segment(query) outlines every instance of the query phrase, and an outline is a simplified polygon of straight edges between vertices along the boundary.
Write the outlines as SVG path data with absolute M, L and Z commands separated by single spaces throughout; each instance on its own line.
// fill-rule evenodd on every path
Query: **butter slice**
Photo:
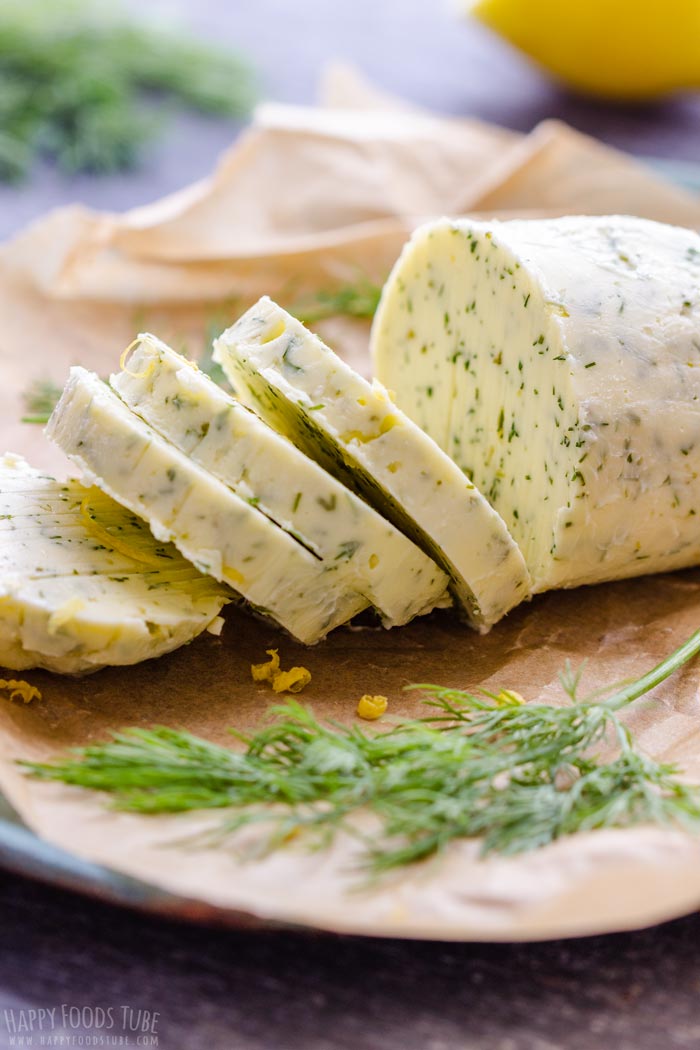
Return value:
M 337 577 L 364 596 L 379 611 L 385 626 L 400 625 L 446 601 L 448 578 L 429 557 L 384 518 L 240 402 L 236 401 L 191 363 L 151 335 L 142 335 L 125 368 L 111 379 L 111 385 L 130 408 L 179 449 L 290 533 L 326 563 L 337 567 Z
M 259 611 L 274 619 L 300 641 L 312 644 L 368 606 L 364 597 L 347 589 L 335 565 L 325 564 L 265 516 L 157 434 L 138 417 L 94 374 L 76 366 L 47 427 L 47 433 L 81 469 L 85 479 L 146 520 L 157 539 L 171 542 L 202 572 L 230 585 Z
M 196 571 L 171 545 L 157 542 L 143 522 L 97 490 L 87 489 L 76 481 L 60 482 L 30 467 L 22 458 L 9 454 L 0 457 L 0 665 L 17 671 L 35 667 L 77 675 L 109 665 L 127 665 L 161 655 L 187 643 L 218 620 L 218 612 L 231 597 L 228 589 Z M 109 547 L 109 536 L 114 537 L 115 547 Z
M 214 357 L 222 366 L 239 396 L 308 454 L 358 492 L 440 564 L 451 578 L 453 593 L 474 627 L 485 632 L 530 593 L 530 580 L 521 554 L 502 520 L 476 488 L 442 450 L 394 405 L 383 386 L 366 382 L 306 328 L 268 298 L 263 298 L 215 342 Z

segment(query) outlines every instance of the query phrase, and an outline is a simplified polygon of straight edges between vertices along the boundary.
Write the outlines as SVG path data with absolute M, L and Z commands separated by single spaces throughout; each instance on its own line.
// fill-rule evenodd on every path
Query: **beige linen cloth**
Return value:
M 629 928 L 686 912 L 700 904 L 700 841 L 677 830 L 646 828 L 579 835 L 523 857 L 479 859 L 477 845 L 462 842 L 434 861 L 399 874 L 371 889 L 357 890 L 356 844 L 343 840 L 327 853 L 310 855 L 297 845 L 252 863 L 242 863 L 231 848 L 196 850 L 174 845 L 188 829 L 210 824 L 214 815 L 153 819 L 112 813 L 96 795 L 27 779 L 15 767 L 17 757 L 46 758 L 126 725 L 175 724 L 222 741 L 228 726 L 251 727 L 265 718 L 271 695 L 250 681 L 249 665 L 277 644 L 286 663 L 306 663 L 314 677 L 304 696 L 320 715 L 352 721 L 358 696 L 368 691 L 387 694 L 392 715 L 416 715 L 419 701 L 402 687 L 415 680 L 465 687 L 515 687 L 529 699 L 560 700 L 556 675 L 566 660 L 590 659 L 584 682 L 591 688 L 644 672 L 700 625 L 700 571 L 542 596 L 514 612 L 486 638 L 477 637 L 445 615 L 389 632 L 343 629 L 315 649 L 304 651 L 271 628 L 237 611 L 230 613 L 221 639 L 207 637 L 168 658 L 75 681 L 37 673 L 28 676 L 44 693 L 32 706 L 0 703 L 0 786 L 34 831 L 67 849 L 194 900 L 193 909 L 222 908 L 261 918 L 364 933 L 464 939 L 526 939 Z M 264 292 L 288 305 L 362 277 L 382 282 L 410 231 L 425 218 L 469 213 L 490 216 L 623 212 L 700 228 L 700 200 L 657 177 L 649 168 L 552 120 L 523 136 L 470 119 L 448 119 L 418 110 L 380 93 L 351 70 L 335 68 L 326 78 L 319 108 L 262 105 L 251 126 L 205 179 L 165 199 L 117 216 L 73 206 L 49 213 L 0 250 L 0 402 L 3 449 L 25 453 L 34 464 L 66 474 L 67 464 L 36 427 L 21 424 L 23 391 L 37 378 L 63 383 L 70 365 L 77 362 L 107 376 L 138 330 L 149 329 L 196 359 L 209 338 Z M 691 666 L 636 706 L 629 721 L 650 754 L 675 761 L 700 780 L 698 671 Z M 319 325 L 326 338 L 366 373 L 368 324 L 338 318 Z

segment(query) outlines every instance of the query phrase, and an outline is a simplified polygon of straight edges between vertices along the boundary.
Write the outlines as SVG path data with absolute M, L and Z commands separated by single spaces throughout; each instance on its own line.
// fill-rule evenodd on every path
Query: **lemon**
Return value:
M 674 90 L 700 86 L 700 0 L 572 0 L 466 0 L 464 8 L 574 89 L 599 96 L 627 99 L 651 98 Z

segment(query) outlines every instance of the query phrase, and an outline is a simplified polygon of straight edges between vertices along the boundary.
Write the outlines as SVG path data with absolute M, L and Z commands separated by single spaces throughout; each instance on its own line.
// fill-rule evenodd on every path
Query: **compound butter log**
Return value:
M 536 591 L 673 570 L 700 563 L 700 237 L 694 232 L 631 217 L 613 216 L 483 223 L 443 220 L 420 228 L 405 248 L 387 283 L 373 328 L 372 347 L 377 377 L 395 392 L 397 404 L 447 452 L 497 509 L 523 552 Z

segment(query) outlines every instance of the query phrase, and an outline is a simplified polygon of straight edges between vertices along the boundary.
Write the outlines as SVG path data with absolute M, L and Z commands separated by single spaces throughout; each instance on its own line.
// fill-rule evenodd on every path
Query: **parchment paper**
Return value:
M 700 625 L 700 570 L 544 596 L 514 612 L 486 638 L 475 636 L 444 612 L 395 631 L 341 629 L 315 649 L 304 650 L 271 627 L 230 609 L 222 638 L 205 637 L 170 657 L 77 680 L 39 673 L 29 675 L 44 697 L 30 706 L 0 702 L 0 787 L 34 831 L 67 849 L 186 896 L 271 919 L 358 933 L 465 939 L 529 939 L 614 930 L 643 925 L 692 910 L 700 904 L 700 840 L 675 830 L 648 828 L 581 835 L 518 858 L 480 860 L 476 843 L 459 843 L 443 857 L 393 877 L 372 890 L 357 890 L 356 844 L 343 840 L 329 853 L 308 855 L 299 845 L 246 865 L 228 848 L 193 851 L 173 844 L 217 816 L 149 818 L 111 813 L 97 795 L 27 779 L 16 769 L 16 758 L 46 759 L 125 725 L 175 724 L 222 742 L 228 726 L 253 727 L 265 719 L 274 694 L 250 681 L 249 665 L 278 645 L 284 664 L 303 663 L 312 670 L 313 682 L 303 695 L 319 715 L 351 722 L 359 695 L 380 692 L 390 697 L 390 716 L 418 714 L 419 698 L 402 690 L 409 682 L 516 688 L 528 699 L 560 699 L 556 675 L 566 661 L 589 659 L 585 682 L 590 689 L 644 672 Z M 348 69 L 337 69 L 324 81 L 325 105 L 315 108 L 264 106 L 243 138 L 224 156 L 212 176 L 164 200 L 118 217 L 71 206 L 46 216 L 0 250 L 1 445 L 63 474 L 68 467 L 37 428 L 20 424 L 22 391 L 37 377 L 63 383 L 69 364 L 78 362 L 107 375 L 138 329 L 147 328 L 197 358 L 211 329 L 222 328 L 261 293 L 288 303 L 359 276 L 382 281 L 411 228 L 425 217 L 469 212 L 487 215 L 625 212 L 700 227 L 700 200 L 658 179 L 642 165 L 557 123 L 549 122 L 524 137 L 474 121 L 439 118 L 383 96 Z M 691 666 L 637 705 L 629 718 L 642 746 L 656 757 L 678 761 L 692 778 L 700 778 L 698 671 Z M 318 327 L 357 366 L 367 373 L 367 324 L 337 319 Z

